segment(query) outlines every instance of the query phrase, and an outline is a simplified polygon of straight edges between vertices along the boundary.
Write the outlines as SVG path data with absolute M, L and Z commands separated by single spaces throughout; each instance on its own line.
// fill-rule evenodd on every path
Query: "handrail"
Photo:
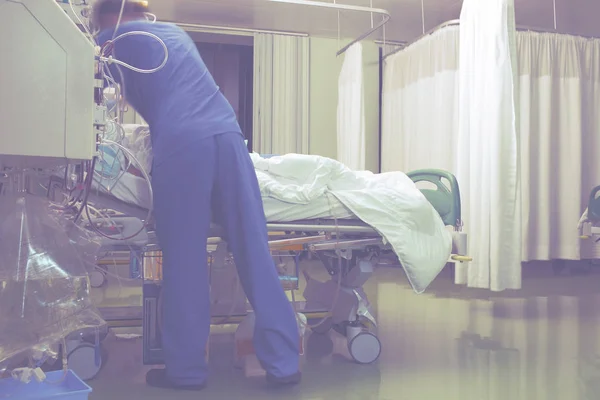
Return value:
M 222 31 L 225 32 L 232 32 L 241 36 L 245 35 L 247 36 L 251 36 L 255 33 L 276 34 L 278 35 L 289 36 L 305 37 L 310 36 L 306 33 L 300 32 L 284 31 L 261 29 L 245 28 L 229 26 L 205 25 L 189 23 L 182 23 L 165 20 L 160 20 L 163 22 L 174 23 L 186 31 L 192 32 L 211 33 Z

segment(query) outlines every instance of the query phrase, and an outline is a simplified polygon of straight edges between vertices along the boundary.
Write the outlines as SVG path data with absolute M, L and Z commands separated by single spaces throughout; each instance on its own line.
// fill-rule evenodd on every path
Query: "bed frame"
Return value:
M 332 329 L 347 337 L 349 353 L 357 363 L 368 364 L 377 360 L 381 351 L 381 344 L 377 336 L 377 324 L 363 286 L 372 275 L 381 255 L 394 253 L 374 229 L 360 221 L 350 220 L 309 220 L 284 223 L 268 223 L 269 243 L 273 255 L 276 260 L 286 259 L 285 268 L 279 269 L 282 284 L 286 290 L 298 290 L 302 279 L 300 262 L 307 254 L 319 260 L 327 272 L 328 280 L 320 281 L 304 272 L 304 301 L 294 303 L 297 311 L 306 315 L 310 323 L 316 323 L 313 332 L 324 334 Z M 120 263 L 129 265 L 132 277 L 141 276 L 143 284 L 143 308 L 113 309 L 101 309 L 104 317 L 112 327 L 133 326 L 143 325 L 144 363 L 148 365 L 163 364 L 160 328 L 160 312 L 162 272 L 162 257 L 158 244 L 151 239 L 151 243 L 145 246 L 134 246 L 127 259 L 122 258 Z M 246 299 L 231 283 L 237 279 L 234 262 L 227 248 L 227 238 L 221 228 L 215 225 L 211 227 L 211 238 L 208 243 L 213 306 L 212 317 L 214 324 L 238 323 L 248 316 L 249 310 Z M 459 232 L 462 226 L 460 194 L 458 182 L 452 174 L 439 170 L 420 170 L 407 174 L 419 186 L 428 185 L 420 190 L 438 212 L 446 225 Z M 130 216 L 145 217 L 146 210 L 131 206 L 125 208 L 115 200 L 101 195 L 90 199 L 96 206 L 119 210 Z M 465 249 L 455 244 L 450 262 L 467 262 L 471 260 Z M 101 260 L 102 264 L 114 264 L 115 260 Z M 109 248 L 116 254 L 124 248 Z

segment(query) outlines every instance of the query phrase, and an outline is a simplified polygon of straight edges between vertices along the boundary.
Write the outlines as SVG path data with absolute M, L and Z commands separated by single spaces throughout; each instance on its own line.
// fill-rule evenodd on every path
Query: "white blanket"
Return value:
M 332 196 L 353 212 L 357 217 L 377 230 L 392 246 L 403 266 L 410 282 L 416 292 L 420 293 L 424 291 L 443 268 L 447 261 L 452 249 L 452 238 L 442 221 L 439 215 L 412 181 L 404 173 L 398 172 L 379 174 L 352 171 L 337 161 L 323 157 L 292 154 L 265 159 L 253 153 L 252 157 L 263 197 L 275 198 L 281 201 L 299 204 L 306 204 L 325 196 Z

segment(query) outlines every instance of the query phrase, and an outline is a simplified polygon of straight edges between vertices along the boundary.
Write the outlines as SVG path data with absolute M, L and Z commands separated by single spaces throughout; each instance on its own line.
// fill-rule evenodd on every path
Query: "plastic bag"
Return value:
M 90 297 L 90 287 L 87 271 L 95 262 L 100 243 L 97 237 L 66 219 L 59 210 L 53 208 L 48 200 L 39 196 L 0 196 L 0 333 L 0 365 L 12 364 L 12 358 L 40 360 L 56 354 L 57 344 L 70 335 L 87 332 L 91 334 L 106 324 L 92 304 Z
M 126 138 L 126 143 L 123 143 L 135 156 L 140 165 L 134 165 L 134 167 L 139 169 L 140 167 L 144 169 L 146 173 L 150 174 L 153 160 L 152 145 L 149 128 L 143 125 L 129 125 L 127 124 L 122 126 L 124 127 Z

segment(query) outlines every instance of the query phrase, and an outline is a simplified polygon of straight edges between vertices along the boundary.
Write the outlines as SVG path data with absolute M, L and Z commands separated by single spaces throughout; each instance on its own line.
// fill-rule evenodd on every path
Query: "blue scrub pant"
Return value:
M 183 151 L 153 168 L 153 184 L 155 203 L 156 232 L 163 252 L 163 311 L 162 340 L 167 376 L 175 385 L 199 385 L 205 382 L 207 375 L 205 353 L 210 327 L 210 301 L 206 243 L 212 218 L 226 230 L 229 247 L 233 254 L 241 283 L 255 313 L 254 345 L 258 359 L 269 374 L 280 379 L 295 374 L 299 367 L 299 334 L 295 314 L 281 286 L 275 266 L 269 251 L 265 216 L 256 174 L 242 136 L 238 133 L 226 133 L 196 141 Z

